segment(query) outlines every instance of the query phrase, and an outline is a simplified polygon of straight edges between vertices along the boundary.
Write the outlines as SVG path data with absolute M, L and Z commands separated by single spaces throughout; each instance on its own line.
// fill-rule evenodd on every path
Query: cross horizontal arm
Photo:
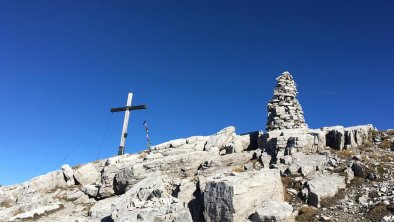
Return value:
M 129 106 L 117 108 L 111 108 L 110 112 L 111 111 L 112 112 L 119 112 L 129 110 L 134 110 L 147 109 L 147 106 L 145 105 L 138 105 L 136 106 Z

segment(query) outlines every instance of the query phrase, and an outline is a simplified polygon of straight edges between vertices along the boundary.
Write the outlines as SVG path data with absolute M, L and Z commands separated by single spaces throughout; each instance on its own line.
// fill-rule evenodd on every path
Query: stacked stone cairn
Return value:
M 296 97 L 298 93 L 297 88 L 292 76 L 289 72 L 284 72 L 276 79 L 277 83 L 274 92 L 273 98 L 267 104 L 268 116 L 266 126 L 266 132 L 261 137 L 261 141 L 262 147 L 273 154 L 277 155 L 279 151 L 286 155 L 299 151 L 310 153 L 314 153 L 320 151 L 326 147 L 329 147 L 341 150 L 344 148 L 350 148 L 359 146 L 364 142 L 368 140 L 368 132 L 375 129 L 372 125 L 357 126 L 345 128 L 342 126 L 328 127 L 324 127 L 320 129 L 313 130 L 308 128 L 304 118 L 304 114 L 300 104 Z
M 277 79 L 277 84 L 275 88 L 273 98 L 269 102 L 267 106 L 268 112 L 268 118 L 266 128 L 267 131 L 277 130 L 288 129 L 309 128 L 305 122 L 304 118 L 304 114 L 301 106 L 296 97 L 298 93 L 295 83 L 291 74 L 286 71 L 281 74 Z

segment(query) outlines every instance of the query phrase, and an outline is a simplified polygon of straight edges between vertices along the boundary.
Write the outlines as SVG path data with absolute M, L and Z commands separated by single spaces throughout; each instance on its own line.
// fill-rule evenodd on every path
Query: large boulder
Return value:
M 324 198 L 332 197 L 341 189 L 346 187 L 345 177 L 341 176 L 335 173 L 334 174 L 324 175 L 320 175 L 305 183 L 303 191 L 304 196 L 309 204 L 316 207 L 320 207 L 321 200 Z
M 111 206 L 113 202 L 118 198 L 115 197 L 111 197 L 99 201 L 92 206 L 89 210 L 89 216 L 91 221 L 110 222 L 112 221 L 111 216 L 112 211 L 111 210 Z
M 64 177 L 65 180 L 68 186 L 76 184 L 75 183 L 74 178 L 74 174 L 72 168 L 67 164 L 66 164 L 61 167 Z
M 354 176 L 363 177 L 363 179 L 366 175 L 366 169 L 365 165 L 364 165 L 359 161 L 357 161 L 352 163 L 351 167 L 354 173 Z
M 245 172 L 228 176 L 218 177 L 213 177 L 207 180 L 204 191 L 204 217 L 207 222 L 220 221 L 245 221 L 256 209 L 256 207 L 260 206 L 267 201 L 283 201 L 283 187 L 279 171 L 275 170 L 263 169 L 256 172 Z
M 207 151 L 209 151 L 214 148 L 218 149 L 220 151 L 226 148 L 226 146 L 227 148 L 229 143 L 233 142 L 235 135 L 236 137 L 235 131 L 235 127 L 232 126 L 225 128 L 213 135 L 209 137 L 207 141 L 204 149 Z
M 122 169 L 133 167 L 133 172 L 137 172 L 136 168 L 140 168 L 141 164 L 138 163 L 143 160 L 137 155 L 133 155 L 127 154 L 125 155 L 117 156 L 106 159 L 103 169 L 101 171 L 100 184 L 100 188 L 98 194 L 99 198 L 105 198 L 110 197 L 115 195 L 115 186 L 114 184 L 115 180 L 115 176 L 122 171 Z M 142 174 L 145 172 L 139 172 Z M 146 177 L 142 177 L 141 179 Z M 132 174 L 135 175 L 137 174 Z
M 82 185 L 94 184 L 100 180 L 101 175 L 100 171 L 102 170 L 95 164 L 93 163 L 89 163 L 82 166 L 75 170 L 74 171 L 74 177 L 77 182 Z

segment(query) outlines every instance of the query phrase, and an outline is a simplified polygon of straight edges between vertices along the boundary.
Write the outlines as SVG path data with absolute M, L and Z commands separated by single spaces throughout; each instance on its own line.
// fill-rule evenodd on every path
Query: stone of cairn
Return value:
M 266 127 L 266 131 L 289 129 L 304 129 L 308 128 L 307 124 L 305 123 L 304 116 L 301 105 L 300 104 L 296 97 L 298 93 L 297 90 L 296 85 L 291 74 L 286 71 L 281 74 L 277 79 L 277 83 L 274 92 L 273 98 L 269 102 L 267 106 L 268 111 L 268 115 Z

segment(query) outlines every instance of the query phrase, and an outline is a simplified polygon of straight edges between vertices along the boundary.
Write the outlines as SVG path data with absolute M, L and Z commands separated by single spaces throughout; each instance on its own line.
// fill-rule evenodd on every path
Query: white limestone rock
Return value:
M 268 151 L 272 150 L 276 150 L 278 148 L 284 152 L 289 145 L 289 139 L 292 138 L 296 141 L 293 148 L 291 152 L 298 152 L 315 153 L 323 149 L 326 145 L 325 134 L 321 131 L 301 128 L 299 129 L 295 129 L 273 130 L 268 132 L 261 135 L 262 145 Z
M 291 222 L 295 221 L 295 218 L 293 214 L 293 208 L 289 203 L 285 202 L 284 202 L 267 201 L 262 207 L 257 209 L 255 213 L 251 215 L 250 220 L 253 222 L 265 222 L 269 221 L 282 222 Z
M 74 173 L 71 167 L 67 164 L 64 165 L 63 164 L 61 168 L 63 173 L 63 174 L 67 184 L 68 185 L 70 186 L 75 184 L 74 177 Z
M 143 161 L 140 157 L 140 155 L 134 155 L 126 154 L 126 155 L 111 157 L 106 160 L 105 165 L 101 171 L 100 183 L 100 187 L 98 195 L 101 198 L 105 198 L 113 196 L 116 192 L 114 183 L 115 179 L 114 179 L 117 174 L 123 169 L 128 166 L 132 166 L 136 181 L 145 178 L 138 175 L 145 173 L 141 168 L 143 167 L 139 163 Z
M 14 216 L 10 218 L 9 219 L 10 222 L 16 221 L 33 219 L 38 216 L 42 215 L 49 212 L 52 212 L 59 209 L 63 207 L 63 206 L 61 203 L 57 202 L 58 203 L 53 203 L 38 207 L 25 212 L 23 212 Z
M 99 188 L 100 187 L 96 185 L 86 184 L 88 185 L 84 185 L 81 187 L 81 191 L 91 197 L 97 197 Z
M 99 201 L 92 206 L 89 210 L 89 219 L 92 221 L 112 221 L 111 216 L 112 211 L 111 209 L 112 203 L 118 198 L 116 197 L 111 197 Z
M 178 199 L 171 196 L 168 190 L 168 178 L 158 173 L 142 180 L 136 184 L 116 201 L 112 206 L 112 218 L 114 222 L 127 221 L 178 221 L 176 220 L 192 221 L 190 214 L 187 215 L 188 211 L 185 211 L 185 207 L 180 203 Z
M 341 150 L 344 148 L 345 142 L 345 130 L 343 126 L 334 126 L 332 127 L 324 127 L 323 126 L 322 131 L 324 131 L 326 135 L 326 142 L 327 146 L 328 146 L 335 149 Z
M 345 177 L 341 176 L 338 174 L 334 173 L 334 174 L 325 175 L 321 175 L 314 178 L 306 183 L 304 186 L 308 191 L 307 194 L 307 202 L 313 206 L 318 207 L 320 207 L 320 202 L 322 198 L 333 197 L 339 190 L 340 189 L 346 188 Z
M 232 142 L 236 134 L 235 133 L 235 127 L 231 126 L 226 128 L 225 128 L 218 132 L 214 135 L 209 137 L 207 141 L 205 146 L 205 150 L 209 151 L 211 148 L 215 147 L 219 149 L 219 151 L 225 148 L 225 144 L 226 145 L 231 142 Z
M 345 148 L 352 148 L 360 146 L 364 143 L 370 139 L 369 136 L 369 132 L 373 130 L 376 130 L 371 123 L 367 125 L 363 125 L 359 126 L 348 127 L 344 129 L 345 135 Z
M 279 171 L 275 170 L 263 169 L 256 172 L 246 172 L 233 175 L 235 176 L 213 177 L 207 180 L 204 190 L 204 217 L 207 222 L 220 221 L 241 221 L 245 220 L 255 211 L 257 206 L 261 205 L 266 201 L 283 201 L 283 187 Z
M 297 153 L 293 154 L 293 161 L 289 167 L 289 171 L 293 172 L 295 171 L 300 173 L 304 176 L 307 176 L 315 173 L 315 172 L 323 170 L 324 166 L 327 165 L 328 160 L 326 156 L 324 155 L 316 154 L 312 154 L 308 155 L 301 153 Z
M 101 175 L 99 167 L 92 163 L 88 163 L 88 164 L 83 165 L 79 168 L 75 170 L 74 171 L 74 175 L 75 179 L 79 184 L 83 185 L 94 184 L 98 182 L 99 182 Z

